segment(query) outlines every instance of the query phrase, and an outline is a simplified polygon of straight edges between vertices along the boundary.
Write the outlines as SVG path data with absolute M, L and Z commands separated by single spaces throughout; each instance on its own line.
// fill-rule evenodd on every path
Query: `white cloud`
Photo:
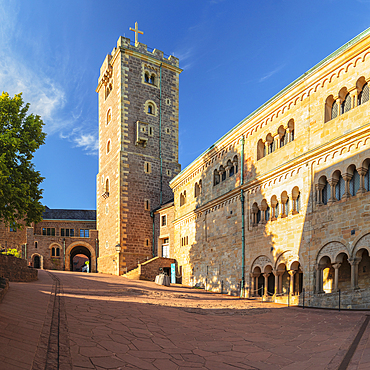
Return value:
M 41 34 L 36 37 L 28 34 L 19 22 L 19 7 L 16 2 L 5 2 L 0 0 L 0 83 L 1 89 L 7 92 L 12 96 L 21 92 L 24 102 L 30 103 L 29 112 L 39 115 L 45 124 L 44 129 L 48 135 L 58 134 L 62 138 L 73 142 L 75 146 L 83 148 L 86 154 L 97 154 L 97 133 L 94 133 L 95 125 L 92 119 L 87 119 L 83 110 L 83 102 L 86 92 L 82 90 L 79 83 L 84 71 L 76 70 L 75 66 L 71 66 L 68 51 L 60 44 L 59 49 L 49 48 L 50 42 L 47 35 Z M 68 136 L 62 133 L 69 131 Z M 78 99 L 73 98 L 78 95 Z
M 284 64 L 280 66 L 271 71 L 264 76 L 259 79 L 259 82 L 262 82 L 268 79 L 278 72 L 279 71 L 286 65 Z
M 87 155 L 98 155 L 98 149 L 99 145 L 97 135 L 95 132 L 86 133 L 80 128 L 75 128 L 68 134 L 60 133 L 60 137 L 68 140 L 73 143 L 75 147 L 79 147 L 83 149 Z

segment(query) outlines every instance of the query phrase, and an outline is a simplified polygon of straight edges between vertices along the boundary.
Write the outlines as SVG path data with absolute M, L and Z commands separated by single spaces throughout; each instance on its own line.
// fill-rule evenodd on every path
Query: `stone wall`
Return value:
M 18 258 L 13 256 L 0 254 L 0 277 L 7 278 L 11 282 L 25 282 L 34 281 L 38 279 L 38 270 L 28 267 L 26 260 Z
M 161 273 L 163 268 L 171 268 L 171 264 L 176 262 L 175 259 L 169 258 L 156 257 L 148 261 L 141 264 L 139 264 L 139 270 L 140 278 L 141 280 L 145 280 L 154 281 L 156 276 Z
M 0 303 L 1 303 L 7 292 L 9 288 L 9 280 L 4 278 L 1 278 L 0 276 Z
M 251 296 L 257 292 L 273 295 L 272 300 L 283 301 L 290 290 L 293 302 L 298 303 L 297 292 L 305 290 L 313 305 L 335 306 L 336 288 L 343 289 L 343 305 L 353 307 L 366 307 L 370 302 L 370 227 L 370 187 L 369 182 L 370 164 L 370 127 L 368 116 L 370 100 L 360 102 L 362 82 L 370 83 L 370 35 L 364 34 L 332 55 L 324 63 L 320 63 L 238 124 L 185 169 L 171 183 L 174 193 L 174 254 L 183 276 L 183 283 L 188 285 L 205 284 L 213 290 L 220 291 L 222 285 L 226 291 L 236 290 L 243 276 L 242 266 L 244 261 L 245 289 Z M 331 96 L 343 110 L 331 119 L 326 118 L 327 102 Z M 321 193 L 324 186 L 331 187 L 333 195 L 324 205 Z M 242 260 L 242 226 L 244 222 L 245 258 Z M 202 181 L 201 195 L 195 196 L 195 185 Z M 230 169 L 236 155 L 238 159 L 238 171 Z M 345 110 L 342 104 L 345 95 L 350 108 Z M 241 190 L 244 196 L 244 220 L 242 214 Z M 243 163 L 241 138 L 245 139 Z M 220 181 L 215 181 L 215 172 L 220 174 Z M 241 168 L 243 168 L 243 185 L 241 186 Z M 186 192 L 185 202 L 180 201 Z M 341 187 L 336 187 L 341 177 Z
M 180 170 L 178 158 L 179 72 L 179 60 L 172 56 L 167 58 L 158 49 L 150 53 L 145 44 L 131 45 L 129 38 L 120 37 L 116 47 L 106 58 L 102 66 L 97 89 L 99 96 L 99 173 L 97 177 L 97 222 L 99 233 L 99 272 L 121 274 L 136 268 L 139 263 L 153 257 L 153 220 L 150 213 L 160 205 L 160 192 L 162 188 L 162 203 L 170 201 L 173 195 L 168 183 Z M 118 270 L 115 250 L 117 243 L 121 247 Z M 145 73 L 154 76 L 154 81 L 148 82 L 145 78 Z M 155 224 L 155 235 L 159 234 L 159 225 Z M 161 157 L 159 151 L 159 141 L 161 137 Z M 148 111 L 148 105 L 153 107 L 153 111 Z M 162 103 L 158 100 L 161 91 Z M 162 158 L 162 179 L 160 168 Z M 107 180 L 110 187 L 107 191 Z

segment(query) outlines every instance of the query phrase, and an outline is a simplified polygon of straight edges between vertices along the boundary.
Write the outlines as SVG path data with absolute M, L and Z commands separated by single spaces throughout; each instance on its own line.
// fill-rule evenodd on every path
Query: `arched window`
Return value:
M 183 206 L 186 202 L 186 189 L 184 192 L 180 194 L 180 206 Z
M 257 147 L 257 160 L 258 160 L 264 157 L 265 155 L 265 145 L 261 138 L 258 142 Z
M 349 191 L 351 196 L 355 196 L 356 195 L 358 190 L 359 190 L 360 184 L 360 176 L 356 169 L 357 168 L 353 165 L 352 165 L 348 168 L 347 172 L 352 173 L 352 176 L 349 182 Z
M 109 179 L 107 177 L 105 184 L 105 192 L 108 193 L 109 193 L 110 189 Z
M 332 106 L 331 111 L 331 119 L 333 119 L 337 117 L 338 115 L 338 105 L 336 101 L 335 101 Z
M 220 177 L 219 173 L 217 169 L 215 169 L 214 172 L 214 185 L 216 185 L 220 183 Z
M 369 169 L 367 169 L 367 171 L 364 177 L 364 184 L 366 191 L 369 191 L 370 189 L 370 182 Z
M 226 172 L 223 166 L 221 165 L 219 169 L 219 173 L 221 174 L 221 179 L 222 181 L 226 180 Z
M 252 225 L 255 226 L 260 222 L 261 218 L 261 213 L 258 206 L 256 202 L 255 202 L 252 207 Z
M 337 117 L 338 115 L 338 106 L 332 95 L 328 96 L 325 103 L 325 117 L 324 121 L 327 122 Z
M 289 137 L 289 142 L 290 142 L 294 141 L 295 137 L 295 124 L 293 119 L 290 119 L 288 123 Z
M 349 93 L 348 92 L 344 99 L 341 105 L 341 114 L 343 114 L 347 112 L 351 109 L 351 98 Z
M 152 105 L 150 104 L 148 104 L 148 109 L 147 113 L 150 114 L 154 114 L 154 109 Z
M 259 224 L 261 220 L 261 211 L 262 210 L 258 209 L 256 217 L 256 223 Z
M 150 77 L 149 79 L 149 73 L 147 72 L 145 72 L 145 81 L 146 83 L 150 83 L 149 81 Z
M 35 249 L 39 248 L 38 247 L 38 242 L 36 241 L 35 240 L 34 245 Z
M 286 203 L 286 207 L 285 207 L 286 209 L 286 213 L 285 213 L 288 217 L 290 210 L 290 198 L 288 197 Z
M 108 140 L 106 150 L 107 155 L 110 151 L 111 147 L 111 142 L 112 141 Z
M 112 83 L 109 83 L 106 87 L 106 98 L 107 98 L 112 90 Z
M 54 256 L 55 256 L 55 249 L 53 246 L 51 250 L 51 255 Z
M 150 76 L 149 83 L 154 85 L 155 83 L 155 75 L 153 74 Z
M 340 176 L 337 183 L 335 187 L 335 196 L 337 200 L 341 200 L 345 192 L 345 182 L 341 174 Z
M 231 160 L 228 160 L 227 165 L 227 166 L 229 170 L 229 177 L 233 176 L 235 173 L 235 171 L 233 163 L 232 164 Z
M 331 188 L 326 178 L 326 177 L 321 181 L 323 181 L 323 185 L 324 185 L 322 189 L 322 202 L 325 206 L 327 204 L 330 198 L 331 194 Z
M 265 211 L 265 221 L 269 221 L 270 219 L 270 208 L 268 205 Z
M 238 157 L 236 154 L 233 159 L 233 163 L 235 171 L 235 173 L 238 173 Z
M 60 249 L 58 246 L 56 249 L 56 256 L 59 257 L 60 255 Z
M 278 130 L 279 138 L 279 148 L 280 148 L 287 144 L 288 134 L 287 136 L 286 131 L 282 125 L 281 125 Z
M 109 109 L 107 113 L 106 121 L 106 125 L 108 125 L 111 121 L 112 116 L 111 111 L 111 109 Z
M 279 215 L 279 202 L 277 202 L 275 206 L 275 217 L 277 218 Z
M 275 151 L 275 141 L 271 134 L 268 134 L 266 138 L 266 140 L 268 144 L 268 154 L 270 154 Z
M 300 193 L 295 201 L 296 209 L 296 211 L 299 213 L 301 209 L 301 196 Z
M 365 102 L 369 101 L 369 88 L 368 83 L 364 83 L 361 90 L 358 95 L 358 105 L 364 104 Z
M 201 180 L 199 180 L 199 185 L 197 182 L 195 183 L 194 192 L 194 196 L 195 198 L 199 196 L 201 192 Z
M 300 192 L 298 186 L 295 186 L 292 190 L 292 213 L 293 215 L 299 213 L 300 207 Z

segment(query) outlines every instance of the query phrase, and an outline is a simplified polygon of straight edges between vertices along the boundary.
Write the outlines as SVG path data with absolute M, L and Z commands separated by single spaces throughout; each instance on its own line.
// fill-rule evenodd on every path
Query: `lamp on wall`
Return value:
M 117 253 L 120 253 L 121 252 L 121 248 L 120 244 L 117 244 L 115 247 Z

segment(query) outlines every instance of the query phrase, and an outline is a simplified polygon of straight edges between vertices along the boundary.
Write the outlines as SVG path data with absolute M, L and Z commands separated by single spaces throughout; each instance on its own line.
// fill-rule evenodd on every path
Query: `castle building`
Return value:
M 26 259 L 28 266 L 42 269 L 75 271 L 76 256 L 83 255 L 89 262 L 89 270 L 96 273 L 96 258 L 98 250 L 98 234 L 96 228 L 96 210 L 80 210 L 52 209 L 45 207 L 42 221 L 29 227 L 25 226 L 21 228 L 10 226 L 0 225 L 0 251 L 6 251 L 12 249 L 17 249 L 22 258 Z
M 153 211 L 173 198 L 173 194 L 168 182 L 181 171 L 178 161 L 179 80 L 179 60 L 173 56 L 167 56 L 157 49 L 151 50 L 135 38 L 135 43 L 124 37 L 120 37 L 115 48 L 106 57 L 101 68 L 97 89 L 99 104 L 99 172 L 97 176 L 97 227 L 99 234 L 99 246 L 98 269 L 101 273 L 122 274 L 135 268 L 138 264 L 155 256 L 156 252 L 155 244 L 159 226 Z M 137 36 L 138 31 L 136 26 L 135 31 Z
M 342 307 L 355 308 L 370 307 L 370 177 L 369 173 L 370 155 L 369 89 L 370 71 L 370 28 L 337 50 L 297 79 L 238 124 L 189 165 L 170 182 L 174 195 L 174 203 L 158 210 L 161 219 L 174 219 L 171 225 L 160 225 L 160 236 L 173 235 L 167 239 L 166 254 L 176 259 L 183 283 L 190 286 L 199 285 L 208 289 L 246 296 L 261 296 L 266 300 L 285 303 L 302 304 L 304 299 L 308 305 L 337 307 L 340 291 Z

